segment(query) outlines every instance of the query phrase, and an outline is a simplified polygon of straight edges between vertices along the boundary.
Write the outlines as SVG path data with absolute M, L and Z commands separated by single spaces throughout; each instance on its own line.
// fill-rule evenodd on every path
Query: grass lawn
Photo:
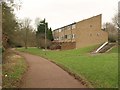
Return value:
M 93 49 L 97 47 L 98 46 L 92 46 L 90 47 L 71 50 L 59 51 L 46 51 L 46 56 L 44 51 L 40 49 L 34 48 L 29 48 L 25 50 L 24 48 L 21 48 L 17 50 L 27 52 L 32 54 L 41 56 L 53 61 L 63 66 L 69 70 L 73 73 L 77 74 L 78 75 L 82 78 L 90 83 L 91 83 L 92 86 L 98 88 L 113 88 L 118 87 L 118 58 L 117 47 L 113 48 L 110 52 L 102 54 L 90 54 L 89 52 L 93 50 Z
M 20 83 L 21 80 L 24 73 L 27 69 L 27 65 L 24 59 L 24 58 L 19 55 L 18 55 L 14 52 L 10 50 L 9 50 L 5 52 L 6 56 L 5 54 L 5 61 L 3 61 L 4 63 L 2 65 L 2 75 L 3 73 L 2 80 L 2 87 L 5 88 L 14 88 L 19 87 Z

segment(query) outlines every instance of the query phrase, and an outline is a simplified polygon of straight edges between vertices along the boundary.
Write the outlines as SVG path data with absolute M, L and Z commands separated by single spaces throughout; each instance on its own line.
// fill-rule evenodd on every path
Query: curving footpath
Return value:
M 24 76 L 21 84 L 21 88 L 85 88 L 85 86 L 84 86 L 77 80 L 72 76 L 70 75 L 65 71 L 53 63 L 45 59 L 38 56 L 33 55 L 25 53 L 19 53 L 23 56 L 24 56 L 27 62 L 29 67 L 28 70 Z

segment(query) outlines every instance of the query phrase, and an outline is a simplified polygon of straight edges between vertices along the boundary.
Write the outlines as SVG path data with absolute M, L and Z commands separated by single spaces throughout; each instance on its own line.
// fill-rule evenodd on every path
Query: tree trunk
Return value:
M 26 28 L 26 32 L 25 43 L 25 49 L 27 49 L 27 40 L 28 34 L 28 30 Z

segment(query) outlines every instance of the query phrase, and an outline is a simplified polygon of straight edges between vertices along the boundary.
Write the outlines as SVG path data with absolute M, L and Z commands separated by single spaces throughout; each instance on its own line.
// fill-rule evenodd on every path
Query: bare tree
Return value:
M 21 26 L 24 31 L 25 29 L 25 34 L 24 41 L 25 47 L 27 50 L 27 44 L 28 40 L 27 42 L 28 38 L 28 32 L 30 28 L 30 26 L 31 20 L 28 18 L 24 18 L 22 21 L 22 22 Z
M 112 19 L 114 25 L 117 26 L 118 26 L 118 14 L 115 14 L 113 18 Z
M 118 31 L 117 35 L 118 37 L 118 41 L 120 45 L 120 11 L 116 14 L 115 14 L 113 18 L 112 19 L 112 20 Z
M 102 26 L 106 29 L 104 30 L 108 32 L 108 40 L 111 42 L 116 42 L 118 38 L 118 31 L 115 25 L 116 24 L 110 23 L 106 23 Z
M 116 13 L 112 19 L 113 23 L 116 27 L 120 29 L 120 16 L 117 12 L 117 15 Z

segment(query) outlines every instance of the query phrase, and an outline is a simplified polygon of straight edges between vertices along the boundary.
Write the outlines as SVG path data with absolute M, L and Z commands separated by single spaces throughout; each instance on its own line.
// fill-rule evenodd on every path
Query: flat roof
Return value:
M 100 15 L 93 16 L 89 18 L 81 20 L 82 21 L 75 22 L 71 24 L 63 26 L 63 27 L 58 28 L 52 31 L 55 31 L 59 29 L 65 28 L 65 27 L 73 25 L 79 22 L 81 22 L 95 17 L 102 15 L 103 14 L 98 14 Z
M 64 28 L 68 26 L 70 26 L 76 24 L 76 22 L 73 23 L 68 25 L 66 25 L 64 26 L 56 29 L 54 30 L 53 31 Z

